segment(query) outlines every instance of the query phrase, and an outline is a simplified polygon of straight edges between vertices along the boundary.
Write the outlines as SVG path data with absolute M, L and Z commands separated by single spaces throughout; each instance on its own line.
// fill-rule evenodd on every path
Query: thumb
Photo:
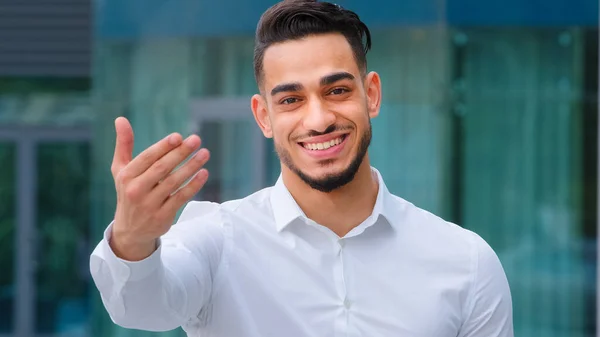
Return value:
M 134 144 L 134 136 L 133 131 L 131 125 L 128 120 L 124 117 L 120 117 L 115 120 L 116 139 L 115 150 L 113 160 L 113 165 L 119 168 L 119 169 L 128 164 L 132 159 L 133 150 Z

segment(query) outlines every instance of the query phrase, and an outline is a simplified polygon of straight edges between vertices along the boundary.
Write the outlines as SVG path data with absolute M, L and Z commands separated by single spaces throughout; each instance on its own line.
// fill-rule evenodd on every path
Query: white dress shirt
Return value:
M 379 189 L 372 215 L 342 238 L 306 217 L 288 191 L 280 178 L 275 185 L 242 199 L 223 203 L 189 202 L 178 221 L 160 240 L 158 249 L 144 261 L 130 262 L 117 258 L 109 246 L 111 225 L 91 256 L 90 266 L 92 275 L 110 317 L 116 324 L 128 328 L 155 331 L 171 330 L 181 326 L 189 336 L 224 337 L 321 337 L 354 336 L 459 337 L 513 337 L 511 297 L 507 280 L 497 255 L 484 240 L 472 232 L 445 221 L 390 193 L 378 171 L 373 169 L 379 177 Z

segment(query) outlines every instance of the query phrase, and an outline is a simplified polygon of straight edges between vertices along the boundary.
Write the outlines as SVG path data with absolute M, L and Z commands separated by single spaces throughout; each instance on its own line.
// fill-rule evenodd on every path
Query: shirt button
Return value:
M 346 309 L 350 309 L 351 305 L 351 302 L 347 297 L 344 301 L 344 306 Z
M 338 242 L 341 248 L 344 248 L 345 244 L 345 240 L 341 239 L 339 240 L 338 241 Z

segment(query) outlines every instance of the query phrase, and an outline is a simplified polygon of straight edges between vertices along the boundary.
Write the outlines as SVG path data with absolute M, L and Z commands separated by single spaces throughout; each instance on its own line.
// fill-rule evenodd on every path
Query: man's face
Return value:
M 323 34 L 273 45 L 266 50 L 263 63 L 263 96 L 254 96 L 252 105 L 258 122 L 266 136 L 274 138 L 275 147 L 284 169 L 289 169 L 313 188 L 325 192 L 329 192 L 350 182 L 364 159 L 371 140 L 371 118 L 377 115 L 379 109 L 380 83 L 377 74 L 371 73 L 363 79 L 349 43 L 342 34 Z

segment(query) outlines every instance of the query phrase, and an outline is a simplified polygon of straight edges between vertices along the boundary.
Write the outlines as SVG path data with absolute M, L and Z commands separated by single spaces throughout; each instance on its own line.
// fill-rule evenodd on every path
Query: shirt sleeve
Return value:
M 488 244 L 482 238 L 475 234 L 475 245 L 474 272 L 469 296 L 466 305 L 466 317 L 458 337 L 514 337 L 512 302 L 509 284 L 499 258 Z
M 218 205 L 214 204 L 193 202 L 187 205 L 178 222 L 158 242 L 158 247 L 152 255 L 142 261 L 134 262 L 126 261 L 117 257 L 109 246 L 112 230 L 112 223 L 106 230 L 103 238 L 92 253 L 90 260 L 90 271 L 95 284 L 100 293 L 103 304 L 114 323 L 126 328 L 150 331 L 166 331 L 175 329 L 186 324 L 197 317 L 210 298 L 214 278 L 220 262 L 223 248 L 223 224 Z

